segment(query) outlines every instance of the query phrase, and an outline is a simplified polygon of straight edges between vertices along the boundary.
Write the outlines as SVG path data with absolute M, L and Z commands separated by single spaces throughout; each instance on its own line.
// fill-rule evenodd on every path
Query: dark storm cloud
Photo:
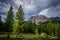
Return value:
M 60 5 L 55 5 L 57 6 L 51 6 L 48 11 L 46 15 L 50 17 L 54 17 L 59 16 L 60 18 Z
M 0 13 L 2 15 L 4 14 L 5 15 L 8 11 L 10 7 L 10 6 L 15 6 L 15 3 L 13 2 L 13 0 L 0 0 Z M 4 13 L 5 13 L 5 14 Z
M 6 15 L 6 13 L 4 12 L 0 12 L 0 15 Z
M 58 0 L 51 5 L 51 6 L 55 6 L 60 5 L 60 0 Z
M 0 0 L 1 3 L 9 4 L 13 4 L 14 3 L 13 0 Z
M 56 16 L 60 17 L 60 0 L 59 0 L 57 1 L 53 4 L 53 5 L 48 8 L 48 11 L 46 15 L 49 17 L 56 17 Z
M 34 1 L 36 6 L 41 10 L 48 8 L 55 4 L 58 0 L 37 0 L 39 1 L 36 0 Z

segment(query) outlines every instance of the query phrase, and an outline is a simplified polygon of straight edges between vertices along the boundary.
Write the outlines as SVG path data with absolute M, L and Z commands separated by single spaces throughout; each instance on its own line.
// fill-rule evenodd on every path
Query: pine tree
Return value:
M 56 30 L 55 28 L 56 32 L 56 34 L 59 38 L 60 36 L 60 24 L 58 22 L 56 25 Z
M 1 20 L 1 14 L 0 16 L 0 22 Z
M 33 33 L 35 33 L 36 25 L 35 19 L 34 18 L 34 23 L 31 25 L 33 25 L 32 29 L 33 27 Z
M 10 38 L 11 27 L 13 20 L 13 10 L 12 6 L 11 6 L 8 12 L 6 21 L 5 25 L 7 27 L 5 28 L 8 33 L 9 31 L 7 38 L 7 39 L 11 39 Z
M 1 15 L 0 18 L 0 32 L 2 29 L 2 24 Z
M 35 19 L 34 18 L 33 29 L 33 33 L 35 33 L 38 37 L 39 32 L 38 34 L 38 27 L 37 27 Z
M 1 15 L 0 18 L 0 23 L 2 19 L 1 20 Z
M 51 34 L 52 36 L 54 29 L 54 25 L 50 20 L 49 23 L 47 25 L 47 30 L 50 36 Z
M 59 25 L 57 24 L 59 23 L 55 24 L 55 35 L 57 36 L 58 27 Z
M 19 23 L 18 22 L 20 21 L 16 20 L 15 20 L 12 26 L 13 26 L 12 31 L 13 34 L 18 35 L 20 30 L 19 29 Z
M 16 15 L 16 19 L 19 21 L 19 25 L 21 29 L 21 31 L 23 31 L 24 19 L 24 14 L 22 6 L 20 4 L 20 6 Z
M 6 22 L 6 26 L 7 30 L 6 31 L 10 32 L 11 30 L 11 25 L 13 21 L 13 10 L 12 6 L 11 6 L 8 12 Z
M 20 23 L 24 21 L 24 14 L 22 6 L 20 4 L 20 6 L 17 13 L 16 18 L 18 21 L 19 19 L 19 23 Z

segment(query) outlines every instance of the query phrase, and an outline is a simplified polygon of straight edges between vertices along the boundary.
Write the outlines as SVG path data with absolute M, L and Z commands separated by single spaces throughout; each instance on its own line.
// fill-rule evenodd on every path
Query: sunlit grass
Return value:
M 23 34 L 21 33 L 18 35 L 11 34 L 10 36 L 11 38 L 15 38 L 17 35 L 17 38 L 39 38 L 40 36 L 39 34 L 38 36 L 34 34 Z

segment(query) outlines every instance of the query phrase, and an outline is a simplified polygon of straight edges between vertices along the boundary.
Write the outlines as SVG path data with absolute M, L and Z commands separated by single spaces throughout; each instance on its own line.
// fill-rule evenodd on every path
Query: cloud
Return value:
M 31 2 L 28 6 L 27 3 L 24 7 L 24 11 L 25 13 L 36 12 L 36 7 L 33 3 L 33 1 L 31 1 Z
M 35 12 L 34 13 L 34 14 L 38 13 L 44 9 L 48 7 L 53 3 L 57 1 L 56 0 L 52 1 L 53 0 L 37 0 L 39 1 L 35 0 L 13 0 L 17 6 L 18 7 L 21 3 L 22 5 L 25 13 Z
M 22 4 L 24 11 L 24 12 L 26 15 L 31 14 L 33 15 L 34 14 L 35 15 L 49 7 L 51 7 L 49 6 L 54 4 L 51 4 L 57 1 L 58 0 L 37 0 L 39 1 L 35 0 L 12 0 L 14 1 L 16 5 L 15 12 L 18 11 L 16 9 L 18 8 L 20 4 Z M 42 13 L 41 12 L 41 14 L 42 14 Z M 44 14 L 43 13 L 43 15 L 44 15 Z M 30 16 L 31 16 L 32 15 L 30 15 Z
M 20 5 L 21 4 L 24 10 L 24 13 L 25 13 L 25 19 L 27 19 L 30 18 L 32 15 L 38 15 L 39 14 L 39 15 L 45 15 L 46 14 L 47 16 L 52 16 L 55 13 L 55 15 L 58 15 L 60 13 L 59 11 L 60 9 L 59 9 L 60 7 L 58 5 L 60 5 L 60 1 L 59 0 L 0 0 L 0 8 L 1 9 L 0 12 L 4 12 L 7 13 L 7 12 L 9 9 L 11 5 L 13 6 L 13 10 L 16 16 L 16 13 Z M 47 13 L 47 10 L 48 10 L 48 13 Z M 56 12 L 53 12 L 56 11 Z M 56 13 L 58 13 L 56 14 Z M 51 14 L 49 15 L 49 14 Z M 54 10 L 54 11 L 53 10 Z M 57 11 L 58 11 L 58 12 Z M 3 14 L 2 14 L 3 15 Z M 28 16 L 28 17 L 27 17 Z
M 47 17 L 56 17 L 56 16 L 59 16 L 60 17 L 60 0 L 56 0 L 52 2 L 53 4 L 50 5 L 50 7 L 46 8 L 44 10 L 40 11 L 38 14 L 40 14 L 40 15 L 46 15 Z M 48 10 L 46 11 L 46 9 Z M 47 13 L 46 12 L 47 12 Z
M 46 15 L 49 9 L 46 9 L 38 13 L 38 15 Z
M 58 5 L 50 7 L 46 15 L 49 17 L 54 17 L 59 16 L 60 18 L 60 5 Z
M 7 14 L 8 9 L 9 11 L 10 5 L 9 3 L 11 2 L 7 2 L 10 0 L 0 0 L 0 12 L 6 12 Z

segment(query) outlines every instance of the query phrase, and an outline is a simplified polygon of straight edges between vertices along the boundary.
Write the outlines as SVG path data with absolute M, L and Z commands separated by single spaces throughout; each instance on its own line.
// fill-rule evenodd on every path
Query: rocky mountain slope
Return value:
M 36 16 L 29 17 L 31 18 L 27 21 L 32 21 L 33 24 L 35 19 L 36 24 L 39 24 L 41 21 L 42 23 L 48 21 L 48 17 L 47 17 L 43 15 L 38 15 Z

